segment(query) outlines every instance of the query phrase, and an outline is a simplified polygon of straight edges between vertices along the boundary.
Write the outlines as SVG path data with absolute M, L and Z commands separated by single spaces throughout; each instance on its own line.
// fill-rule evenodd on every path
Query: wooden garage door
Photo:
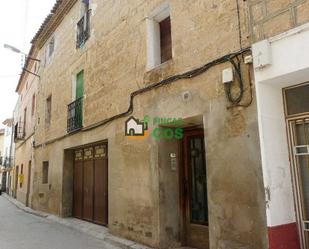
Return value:
M 73 213 L 75 217 L 99 224 L 106 225 L 108 224 L 108 171 L 107 144 L 101 144 L 99 145 L 89 146 L 75 151 L 74 173 L 73 202 Z

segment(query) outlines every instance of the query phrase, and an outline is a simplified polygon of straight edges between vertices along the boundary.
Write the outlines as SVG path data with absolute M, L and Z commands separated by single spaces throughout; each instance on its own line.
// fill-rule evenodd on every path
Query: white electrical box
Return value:
M 227 68 L 222 71 L 222 83 L 224 83 L 224 84 L 233 82 L 234 79 L 233 70 L 230 66 L 230 68 Z
M 267 40 L 263 40 L 252 45 L 253 59 L 254 68 L 257 69 L 261 69 L 269 65 L 271 65 L 272 61 L 271 45 L 269 41 Z
M 249 56 L 245 56 L 244 59 L 244 63 L 247 64 L 252 64 L 253 63 L 253 59 L 252 55 L 247 55 Z

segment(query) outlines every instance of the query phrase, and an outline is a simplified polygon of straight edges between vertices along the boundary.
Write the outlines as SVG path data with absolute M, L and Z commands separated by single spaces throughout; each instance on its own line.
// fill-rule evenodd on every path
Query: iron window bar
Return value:
M 90 18 L 91 10 L 88 10 L 84 16 L 78 21 L 77 26 L 77 40 L 76 47 L 79 48 L 83 47 L 85 43 L 88 39 L 90 36 Z
M 83 126 L 83 97 L 80 97 L 68 105 L 68 111 L 67 128 L 67 132 L 70 133 L 78 130 L 82 128 Z
M 23 122 L 19 122 L 15 125 L 14 132 L 14 141 L 23 140 L 25 136 L 25 132 L 24 128 L 22 124 L 24 124 Z
M 296 145 L 298 146 L 294 146 L 294 152 L 295 156 L 300 156 L 309 155 L 309 145 Z
M 10 157 L 3 157 L 3 164 L 1 164 L 5 167 L 10 167 L 11 166 L 12 158 Z

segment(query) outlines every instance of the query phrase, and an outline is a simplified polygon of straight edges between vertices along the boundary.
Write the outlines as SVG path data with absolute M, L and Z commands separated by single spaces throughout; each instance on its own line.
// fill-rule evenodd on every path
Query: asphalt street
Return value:
M 115 249 L 117 248 L 105 242 L 88 235 L 45 218 L 38 217 L 31 214 L 26 213 L 18 208 L 3 197 L 0 196 L 0 249 L 100 249 Z

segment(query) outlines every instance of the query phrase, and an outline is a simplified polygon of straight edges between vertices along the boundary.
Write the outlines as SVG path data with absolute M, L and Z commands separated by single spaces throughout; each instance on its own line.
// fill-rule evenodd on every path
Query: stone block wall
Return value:
M 305 23 L 309 21 L 309 0 L 248 0 L 249 22 L 249 28 L 252 42 L 254 42 L 277 35 L 290 29 L 296 27 Z

